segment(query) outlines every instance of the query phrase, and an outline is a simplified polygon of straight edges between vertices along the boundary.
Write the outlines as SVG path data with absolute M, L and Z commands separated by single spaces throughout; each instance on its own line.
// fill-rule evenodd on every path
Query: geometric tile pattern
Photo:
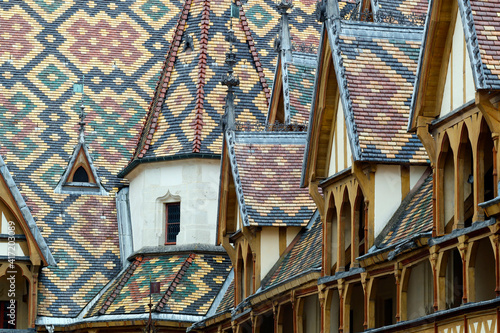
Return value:
M 153 310 L 164 313 L 200 315 L 205 315 L 219 292 L 231 268 L 230 259 L 224 254 L 171 254 L 141 257 L 137 257 L 131 264 L 128 270 L 117 276 L 110 287 L 93 306 L 86 317 L 101 315 L 140 314 L 149 312 L 149 303 L 150 277 L 152 282 L 160 282 L 160 293 L 151 295 Z
M 271 87 L 278 55 L 273 48 L 275 39 L 278 35 L 280 14 L 276 9 L 276 1 L 270 0 L 249 0 L 243 5 L 249 25 L 257 48 L 266 78 Z M 289 12 L 289 26 L 292 43 L 295 47 L 306 46 L 310 46 L 316 51 L 319 44 L 319 33 L 321 29 L 321 24 L 315 20 L 314 12 L 316 7 L 316 1 L 306 0 L 300 1 L 293 1 L 293 7 Z
M 177 0 L 105 1 L 47 1 L 30 0 L 0 2 L 0 151 L 30 209 L 32 214 L 59 266 L 42 269 L 40 277 L 39 316 L 75 317 L 82 309 L 120 270 L 120 263 L 115 201 L 115 192 L 123 181 L 116 176 L 127 164 L 135 148 L 144 116 L 151 99 L 156 81 L 151 82 L 160 72 L 173 29 L 179 15 L 181 2 Z M 99 177 L 106 189 L 110 192 L 110 196 L 55 194 L 54 190 L 68 163 L 78 138 L 78 114 L 83 95 L 73 93 L 73 83 L 82 83 L 85 74 L 86 141 Z
M 400 214 L 397 219 L 397 221 L 377 247 L 382 248 L 397 244 L 402 241 L 408 240 L 417 235 L 423 233 L 431 232 L 433 225 L 432 195 L 433 191 L 432 184 L 432 172 L 417 190 L 413 197 Z
M 479 56 L 485 77 L 485 88 L 496 89 L 500 89 L 500 0 L 472 0 L 463 3 L 465 6 L 470 5 L 474 25 L 477 36 L 477 42 L 479 49 Z M 470 29 L 470 27 L 464 27 L 464 29 Z
M 234 288 L 235 290 L 234 283 L 234 278 L 233 280 L 230 284 L 226 292 L 218 306 L 216 313 L 221 313 L 229 310 L 234 307 Z
M 237 167 L 248 219 L 250 225 L 285 226 L 306 226 L 315 210 L 315 205 L 306 188 L 300 188 L 300 180 L 305 141 L 297 140 L 303 138 L 303 133 L 256 132 L 246 133 L 236 133 L 234 150 Z M 294 141 L 287 141 L 291 136 L 296 137 Z
M 229 28 L 230 12 L 230 0 L 222 0 L 208 4 L 208 1 L 194 1 L 184 11 L 188 13 L 180 22 L 169 61 L 165 64 L 162 84 L 157 87 L 155 109 L 150 111 L 135 158 L 150 158 L 197 152 L 212 154 L 220 154 L 222 141 L 221 129 L 219 125 L 224 109 L 226 90 L 220 82 L 222 76 L 228 72 L 224 62 L 226 53 L 229 49 L 229 43 L 224 40 Z M 237 58 L 235 73 L 240 78 L 240 84 L 236 89 L 236 99 L 237 121 L 253 121 L 264 122 L 267 109 L 268 87 L 259 60 L 258 54 L 255 50 L 244 12 L 240 11 L 240 19 L 233 20 L 235 34 L 237 38 L 234 48 Z M 186 39 L 188 35 L 193 41 L 192 49 L 186 49 Z
M 385 14 L 389 13 L 406 15 L 410 15 L 423 16 L 427 15 L 428 7 L 428 0 L 378 0 L 379 12 Z
M 321 267 L 322 249 L 322 224 L 319 214 L 314 214 L 313 219 L 315 219 L 310 229 L 303 231 L 300 237 L 290 250 L 289 252 L 282 256 L 276 269 L 268 275 L 268 280 L 263 282 L 263 289 L 267 289 L 279 283 L 290 279 L 311 269 L 317 268 Z
M 351 110 L 359 142 L 362 160 L 392 161 L 405 163 L 426 162 L 427 158 L 426 152 L 416 135 L 408 133 L 406 129 L 410 112 L 410 106 L 421 43 L 420 41 L 407 40 L 400 32 L 399 27 L 390 25 L 376 37 L 360 32 L 357 28 L 352 35 L 341 35 L 339 47 L 345 70 L 345 78 L 352 106 Z M 370 24 L 359 22 L 361 29 Z
M 289 63 L 287 67 L 288 72 L 290 103 L 290 113 L 291 123 L 302 124 L 308 122 L 309 118 L 311 104 L 314 87 L 316 67 L 300 64 Z

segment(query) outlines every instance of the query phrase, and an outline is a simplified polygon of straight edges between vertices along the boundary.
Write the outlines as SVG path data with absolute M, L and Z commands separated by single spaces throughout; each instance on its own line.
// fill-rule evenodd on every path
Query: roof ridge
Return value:
M 210 25 L 210 4 L 209 0 L 204 0 L 200 30 L 201 30 L 200 49 L 198 66 L 198 75 L 196 99 L 195 114 L 195 118 L 192 124 L 192 126 L 195 132 L 193 142 L 193 153 L 199 153 L 201 149 L 201 139 L 204 122 L 203 123 L 204 100 L 204 94 L 205 78 L 208 55 L 208 32 Z
M 166 292 L 158 302 L 155 307 L 153 311 L 160 312 L 167 303 L 171 296 L 174 292 L 180 281 L 189 267 L 190 267 L 196 255 L 195 253 L 191 253 L 185 260 L 182 266 L 177 273 Z
M 170 75 L 173 69 L 179 47 L 180 46 L 182 37 L 186 27 L 186 23 L 191 6 L 193 0 L 186 0 L 179 18 L 162 68 L 162 72 L 156 86 L 154 96 L 150 104 L 146 119 L 143 124 L 143 127 L 137 143 L 136 150 L 132 156 L 131 161 L 138 158 L 142 158 L 150 147 L 150 144 L 157 127 L 157 121 L 163 104 L 170 78 Z
M 240 0 L 235 0 L 236 4 L 239 8 L 240 12 L 240 23 L 242 24 L 242 28 L 245 33 L 246 38 L 250 49 L 250 52 L 254 61 L 262 86 L 266 96 L 267 107 L 269 107 L 269 103 L 271 95 L 263 70 L 260 60 L 252 35 L 251 31 L 248 25 L 247 19 L 241 2 Z
M 143 256 L 138 256 L 125 272 L 113 291 L 107 298 L 101 308 L 98 312 L 99 315 L 104 315 L 115 299 L 118 294 L 132 276 L 134 272 L 139 265 L 143 260 Z

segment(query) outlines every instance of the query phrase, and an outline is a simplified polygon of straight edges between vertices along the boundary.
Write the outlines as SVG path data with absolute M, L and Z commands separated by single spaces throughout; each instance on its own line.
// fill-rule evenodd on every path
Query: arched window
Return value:
M 84 166 L 81 166 L 77 168 L 73 176 L 73 182 L 79 182 L 84 183 L 89 182 L 89 177 L 86 171 L 83 167 Z

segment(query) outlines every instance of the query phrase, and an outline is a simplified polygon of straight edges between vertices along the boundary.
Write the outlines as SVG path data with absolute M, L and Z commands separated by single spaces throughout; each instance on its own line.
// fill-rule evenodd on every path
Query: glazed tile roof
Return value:
M 377 0 L 376 2 L 378 5 L 378 11 L 383 14 L 388 13 L 410 16 L 426 16 L 428 11 L 428 0 Z
M 339 85 L 350 136 L 355 143 L 354 157 L 359 160 L 372 161 L 387 161 L 405 163 L 426 163 L 427 157 L 425 150 L 417 136 L 406 132 L 410 111 L 410 106 L 421 43 L 422 28 L 402 28 L 396 25 L 379 25 L 370 29 L 370 23 L 344 23 L 339 39 L 340 59 L 336 59 L 337 73 L 341 73 Z
M 382 232 L 383 236 L 379 243 L 376 244 L 377 248 L 383 248 L 395 245 L 402 242 L 407 241 L 420 234 L 432 232 L 433 222 L 432 199 L 432 174 L 429 174 L 417 190 L 407 200 L 403 201 L 402 205 L 391 222 L 388 225 L 388 230 Z
M 300 63 L 291 63 L 287 65 L 288 73 L 290 104 L 290 115 L 291 123 L 297 123 L 299 124 L 308 123 L 314 86 L 315 79 L 316 67 L 305 63 Z
M 159 282 L 161 294 L 152 294 L 153 310 L 161 313 L 203 315 L 207 313 L 231 269 L 231 263 L 229 258 L 225 253 L 211 254 L 185 253 L 169 253 L 171 254 L 138 256 L 123 273 L 116 277 L 112 284 L 93 306 L 85 317 L 90 317 L 98 315 L 143 314 L 149 312 L 149 276 L 153 282 Z
M 217 308 L 216 313 L 221 313 L 229 310 L 234 307 L 235 297 L 234 299 L 235 294 L 233 293 L 235 292 L 234 279 L 230 284 Z
M 464 31 L 468 45 L 468 49 L 471 54 L 471 61 L 477 89 L 500 89 L 500 0 L 474 0 L 464 2 L 458 1 L 461 14 L 464 25 Z
M 322 228 L 321 219 L 317 211 L 311 219 L 312 225 L 310 229 L 305 229 L 298 235 L 298 239 L 288 252 L 283 255 L 272 270 L 266 277 L 262 284 L 262 289 L 266 290 L 280 283 L 293 278 L 312 269 L 317 269 L 321 267 L 322 255 Z
M 240 208 L 244 225 L 271 226 L 306 226 L 315 210 L 315 205 L 307 189 L 299 188 L 302 162 L 305 145 L 305 133 L 297 132 L 246 132 L 230 133 L 227 137 L 228 150 L 230 155 L 233 177 L 239 198 Z
M 184 12 L 177 26 L 173 46 L 168 53 L 160 80 L 133 159 L 152 158 L 195 153 L 210 154 L 220 154 L 222 139 L 221 129 L 219 123 L 223 110 L 226 89 L 220 84 L 220 79 L 227 71 L 224 61 L 229 45 L 224 39 L 228 29 L 229 13 L 231 0 L 212 2 L 205 0 L 185 1 Z M 238 40 L 234 48 L 238 57 L 235 72 L 240 79 L 240 84 L 236 89 L 236 121 L 264 123 L 271 90 L 269 86 L 274 71 L 276 52 L 273 48 L 278 15 L 271 1 L 248 1 L 243 7 L 239 1 L 235 2 L 240 8 L 240 20 L 234 20 L 236 36 Z M 297 2 L 297 7 L 292 13 L 291 33 L 298 45 L 318 45 L 320 24 L 311 20 L 308 12 L 314 9 L 314 3 Z M 186 43 L 185 39 L 188 35 L 192 37 L 194 42 L 193 51 L 188 52 L 184 50 Z
M 278 56 L 277 52 L 273 49 L 274 41 L 279 33 L 279 23 L 280 15 L 276 9 L 276 5 L 277 1 L 271 0 L 248 0 L 243 6 L 245 10 L 249 26 L 253 33 L 254 41 L 260 57 L 264 72 L 269 84 L 272 85 L 273 78 Z M 316 21 L 314 13 L 316 6 L 316 0 L 293 0 L 293 7 L 289 12 L 289 24 L 292 43 L 297 51 L 310 53 L 311 52 L 316 53 L 319 45 L 319 33 L 321 29 L 321 24 Z
M 160 72 L 182 4 L 179 0 L 162 1 L 148 0 L 126 2 L 81 0 L 48 2 L 38 1 L 0 2 L 0 151 L 20 190 L 50 250 L 58 264 L 57 268 L 44 269 L 39 276 L 39 316 L 74 317 L 120 270 L 120 265 L 115 200 L 115 194 L 122 181 L 115 176 L 128 162 L 135 148 L 145 111 L 152 98 L 157 76 Z M 81 82 L 85 74 L 86 140 L 98 174 L 110 196 L 54 194 L 54 190 L 67 165 L 78 138 L 78 113 L 83 95 L 73 92 L 73 84 Z

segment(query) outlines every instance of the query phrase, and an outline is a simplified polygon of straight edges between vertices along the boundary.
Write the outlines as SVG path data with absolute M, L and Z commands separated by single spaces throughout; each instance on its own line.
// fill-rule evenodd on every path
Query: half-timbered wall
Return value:
M 334 123 L 332 126 L 332 132 L 330 136 L 330 144 L 328 175 L 329 176 L 333 175 L 351 166 L 352 164 L 352 154 L 346 127 L 342 103 L 338 102 L 337 110 L 334 119 Z

